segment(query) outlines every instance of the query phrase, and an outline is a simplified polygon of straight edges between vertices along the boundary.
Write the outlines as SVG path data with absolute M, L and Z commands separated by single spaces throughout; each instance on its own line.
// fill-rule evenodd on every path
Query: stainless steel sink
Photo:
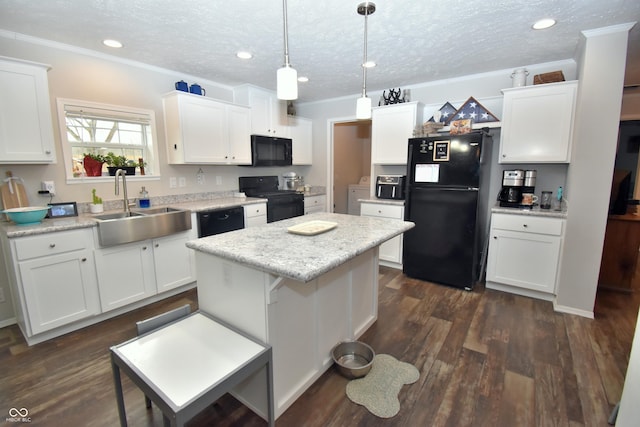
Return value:
M 191 211 L 185 210 L 163 207 L 136 210 L 131 212 L 120 212 L 97 215 L 93 218 L 97 219 L 99 241 L 101 246 L 111 246 L 165 236 L 192 229 L 191 216 Z

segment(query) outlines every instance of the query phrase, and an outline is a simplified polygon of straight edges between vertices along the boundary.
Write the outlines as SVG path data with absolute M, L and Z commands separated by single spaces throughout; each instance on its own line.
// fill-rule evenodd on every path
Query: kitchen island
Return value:
M 275 411 L 277 419 L 332 363 L 330 352 L 334 345 L 343 340 L 357 339 L 377 320 L 378 292 L 378 246 L 414 226 L 406 221 L 325 213 L 318 213 L 190 241 L 186 245 L 196 251 L 196 265 L 199 309 L 211 314 L 263 342 L 271 345 L 273 350 Z M 237 388 L 233 394 L 257 413 L 265 416 L 266 404 L 262 392 L 264 381 L 263 372 Z M 317 235 L 300 235 L 287 232 L 288 228 L 310 221 L 323 221 L 337 223 L 335 228 Z

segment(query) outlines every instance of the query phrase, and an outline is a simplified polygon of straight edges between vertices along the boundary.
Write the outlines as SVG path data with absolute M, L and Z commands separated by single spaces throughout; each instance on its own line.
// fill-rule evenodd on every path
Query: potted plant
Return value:
M 102 198 L 97 196 L 96 193 L 96 188 L 92 189 L 92 203 L 89 205 L 91 214 L 92 213 L 99 213 L 103 212 L 103 202 Z
M 85 170 L 87 176 L 102 176 L 102 171 L 103 163 L 105 162 L 105 158 L 103 155 L 94 153 L 83 153 L 83 166 Z
M 109 152 L 105 157 L 105 160 L 107 164 L 107 168 L 110 176 L 114 176 L 117 169 L 124 169 L 127 175 L 135 175 L 135 170 L 138 165 L 136 161 L 132 160 L 128 160 L 125 156 L 121 155 L 117 155 L 113 152 Z

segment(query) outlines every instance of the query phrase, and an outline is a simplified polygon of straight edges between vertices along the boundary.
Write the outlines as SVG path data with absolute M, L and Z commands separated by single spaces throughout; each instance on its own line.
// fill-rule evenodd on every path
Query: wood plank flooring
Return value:
M 418 382 L 403 387 L 400 393 L 401 410 L 397 416 L 386 420 L 371 415 L 366 409 L 351 402 L 345 395 L 346 380 L 331 368 L 277 420 L 277 426 L 569 426 L 606 426 L 608 416 L 621 395 L 640 299 L 640 295 L 599 291 L 593 320 L 554 312 L 551 303 L 485 289 L 481 284 L 469 292 L 409 279 L 399 271 L 381 267 L 379 298 L 379 320 L 360 338 L 380 353 L 385 353 L 415 365 L 422 372 Z M 155 304 L 47 342 L 28 348 L 16 326 L 0 329 L 0 421 L 7 417 L 10 408 L 27 408 L 33 426 L 116 426 L 118 422 L 108 348 L 135 336 L 135 322 L 187 303 L 197 308 L 197 292 L 190 291 Z M 190 422 L 189 426 L 265 426 L 265 422 L 228 394 Z M 162 414 L 155 408 L 146 410 L 142 393 L 124 376 L 125 399 L 130 426 L 162 426 Z

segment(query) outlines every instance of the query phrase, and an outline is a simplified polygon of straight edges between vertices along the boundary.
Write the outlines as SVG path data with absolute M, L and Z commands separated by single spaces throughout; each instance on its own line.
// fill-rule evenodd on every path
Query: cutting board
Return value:
M 8 182 L 3 180 L 0 189 L 0 194 L 1 196 L 3 209 L 8 209 L 12 208 L 29 206 L 29 203 L 24 186 L 21 179 L 12 176 L 11 172 L 7 172 L 7 178 L 11 180 Z

